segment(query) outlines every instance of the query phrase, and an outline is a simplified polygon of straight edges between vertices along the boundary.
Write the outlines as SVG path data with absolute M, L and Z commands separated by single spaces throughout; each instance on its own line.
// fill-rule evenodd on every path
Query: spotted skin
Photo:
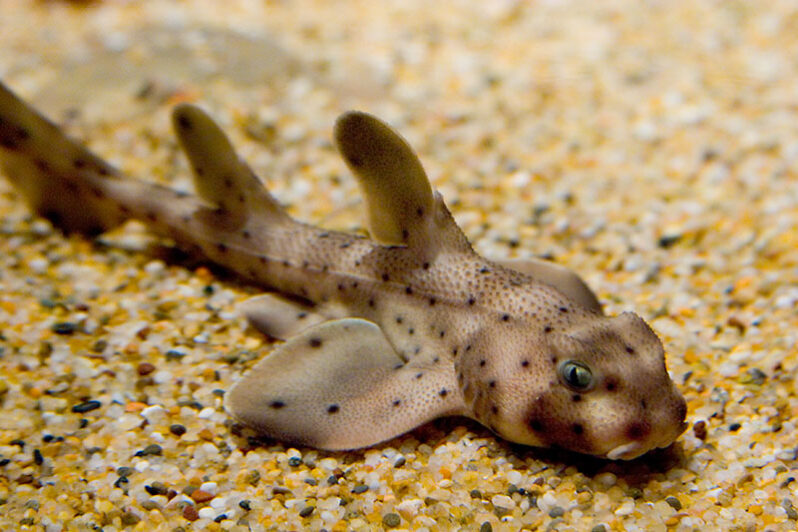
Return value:
M 0 84 L 0 161 L 3 171 L 35 210 L 66 231 L 96 234 L 134 217 L 188 250 L 196 251 L 253 282 L 290 298 L 267 293 L 244 304 L 241 310 L 259 330 L 286 342 L 248 371 L 225 395 L 227 412 L 264 435 L 325 449 L 354 449 L 383 442 L 441 415 L 471 416 L 508 440 L 535 446 L 554 446 L 613 459 L 629 459 L 673 442 L 685 428 L 685 402 L 666 372 L 662 343 L 644 321 L 633 313 L 605 317 L 595 295 L 574 272 L 543 261 L 494 262 L 477 255 L 453 220 L 440 195 L 434 192 L 415 153 L 401 136 L 377 118 L 361 112 L 347 112 L 336 121 L 334 141 L 365 195 L 370 238 L 321 229 L 291 219 L 237 154 L 220 128 L 199 108 L 186 104 L 175 107 L 173 125 L 194 172 L 196 195 L 182 194 L 161 186 L 128 178 L 75 142 Z

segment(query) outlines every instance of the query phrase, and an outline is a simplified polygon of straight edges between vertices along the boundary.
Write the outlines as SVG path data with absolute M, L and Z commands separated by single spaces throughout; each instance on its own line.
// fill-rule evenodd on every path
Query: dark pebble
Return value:
M 482 494 L 480 490 L 476 489 L 472 489 L 469 494 L 470 494 L 471 498 L 480 499 L 482 498 Z
M 243 500 L 238 503 L 238 504 L 242 509 L 246 511 L 250 511 L 251 509 L 251 502 L 248 500 Z
M 54 436 L 50 434 L 45 434 L 44 436 L 43 434 L 42 440 L 43 442 L 48 443 L 54 440 Z
M 226 514 L 221 514 L 215 518 L 214 521 L 214 522 L 219 523 L 228 518 Z
M 152 363 L 146 362 L 141 362 L 137 367 L 137 371 L 140 376 L 145 376 L 150 374 L 154 372 L 156 368 Z
M 91 400 L 72 406 L 72 413 L 86 413 L 97 409 L 101 407 L 102 403 L 96 400 Z
M 20 449 L 24 449 L 25 445 L 25 441 L 20 439 L 14 439 L 9 442 L 9 446 L 10 445 L 18 446 Z
M 186 427 L 181 424 L 172 424 L 169 428 L 170 432 L 176 436 L 180 436 L 184 435 L 187 431 Z
M 395 513 L 388 513 L 383 516 L 382 523 L 387 528 L 394 528 L 400 525 L 401 521 L 401 517 Z
M 10 463 L 10 459 L 6 458 L 0 458 L 0 467 L 3 467 L 9 464 Z
M 116 473 L 119 476 L 124 476 L 128 477 L 132 475 L 135 471 L 132 467 L 122 466 L 117 468 Z
M 308 478 L 304 479 L 304 482 L 309 485 L 314 486 L 318 485 L 318 481 L 314 478 Z
M 33 453 L 34 463 L 39 466 L 43 464 L 44 460 L 41 451 L 38 449 L 34 449 Z
M 741 424 L 736 422 L 729 425 L 729 431 L 731 432 L 735 432 L 739 430 L 741 428 Z
M 550 518 L 555 518 L 562 517 L 565 513 L 565 509 L 559 506 L 555 506 L 550 509 L 548 514 Z
M 486 521 L 481 524 L 480 528 L 480 532 L 492 532 L 493 530 L 491 523 L 487 521 Z
M 680 241 L 683 235 L 673 234 L 675 235 L 664 235 L 658 239 L 658 243 L 659 247 L 667 249 L 671 247 Z
M 157 481 L 149 485 L 145 485 L 145 489 L 147 493 L 154 496 L 157 495 L 166 495 L 168 492 L 168 488 L 162 483 Z
M 366 492 L 369 489 L 367 485 L 361 484 L 352 488 L 352 493 L 359 494 Z
M 600 525 L 595 525 L 591 530 L 591 532 L 607 532 L 607 529 L 605 525 L 603 524 L 598 524 Z
M 293 495 L 293 492 L 289 489 L 282 486 L 274 486 L 272 490 L 274 494 L 291 495 Z
M 682 505 L 679 499 L 673 496 L 670 496 L 666 497 L 665 502 L 671 506 L 674 510 L 679 511 L 682 509 Z
M 693 426 L 693 431 L 696 438 L 702 441 L 706 440 L 707 434 L 707 428 L 705 420 L 700 420 L 695 422 Z
M 70 335 L 74 333 L 77 329 L 77 324 L 70 322 L 58 322 L 52 325 L 52 331 L 60 335 Z
M 308 506 L 304 508 L 299 512 L 299 516 L 303 518 L 309 517 L 314 511 L 315 507 L 312 506 Z
M 394 464 L 394 467 L 399 468 L 405 465 L 406 461 L 406 458 L 404 457 L 400 457 L 399 460 L 398 458 Z
M 136 452 L 134 456 L 140 457 L 141 456 L 150 456 L 154 455 L 158 456 L 162 455 L 162 447 L 157 444 L 151 444 L 141 450 Z
M 114 483 L 114 487 L 118 488 L 123 489 L 129 484 L 129 479 L 125 476 L 120 476 Z
M 165 358 L 168 360 L 180 360 L 186 356 L 186 354 L 180 351 L 176 350 L 170 350 L 165 353 Z
M 288 459 L 288 465 L 292 467 L 297 467 L 301 465 L 302 461 L 300 457 L 295 457 L 295 456 Z

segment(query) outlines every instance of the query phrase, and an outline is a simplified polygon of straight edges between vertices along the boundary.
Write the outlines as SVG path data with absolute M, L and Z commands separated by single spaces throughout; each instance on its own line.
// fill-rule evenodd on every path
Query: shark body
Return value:
M 686 403 L 666 372 L 662 343 L 644 321 L 634 313 L 606 316 L 593 292 L 569 269 L 539 260 L 493 262 L 476 254 L 451 216 L 440 195 L 434 192 L 415 153 L 399 134 L 378 119 L 363 112 L 347 112 L 335 122 L 334 141 L 365 195 L 370 238 L 318 228 L 291 219 L 237 154 L 220 128 L 200 108 L 183 103 L 174 109 L 173 126 L 193 168 L 197 195 L 183 194 L 163 186 L 129 178 L 63 134 L 61 130 L 0 84 L 0 162 L 6 175 L 35 210 L 66 231 L 97 234 L 134 217 L 182 247 L 197 252 L 257 284 L 294 299 L 268 293 L 246 302 L 242 310 L 256 328 L 285 342 L 246 373 L 225 395 L 225 407 L 231 415 L 260 433 L 290 442 L 331 450 L 360 448 L 380 443 L 443 415 L 464 415 L 475 419 L 508 440 L 534 446 L 554 446 L 613 459 L 630 459 L 673 442 L 685 429 Z

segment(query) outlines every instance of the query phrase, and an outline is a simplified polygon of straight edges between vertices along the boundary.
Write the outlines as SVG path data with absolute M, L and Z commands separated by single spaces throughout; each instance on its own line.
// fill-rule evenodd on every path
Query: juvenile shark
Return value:
M 291 219 L 236 153 L 222 130 L 198 107 L 181 103 L 173 111 L 173 126 L 193 169 L 196 196 L 128 177 L 66 136 L 62 131 L 0 84 L 0 161 L 4 172 L 35 211 L 65 231 L 95 235 L 134 217 L 187 250 L 197 252 L 254 283 L 295 299 L 266 294 L 247 301 L 242 310 L 256 329 L 285 342 L 242 377 L 225 394 L 225 409 L 235 418 L 260 433 L 289 442 L 331 450 L 355 449 L 381 443 L 442 415 L 470 416 L 509 441 L 535 446 L 555 446 L 612 459 L 632 459 L 654 448 L 669 446 L 685 429 L 686 402 L 666 372 L 663 345 L 643 319 L 628 311 L 614 317 L 604 315 L 597 298 L 574 272 L 544 261 L 490 261 L 475 253 L 438 194 L 434 192 L 416 154 L 400 135 L 380 120 L 363 112 L 346 112 L 335 122 L 334 142 L 364 193 L 370 238 L 321 229 Z

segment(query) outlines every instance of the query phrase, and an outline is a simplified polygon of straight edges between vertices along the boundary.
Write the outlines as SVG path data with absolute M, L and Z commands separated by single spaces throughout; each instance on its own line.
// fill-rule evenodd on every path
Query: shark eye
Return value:
M 591 371 L 585 364 L 573 360 L 569 360 L 562 363 L 559 370 L 562 380 L 571 388 L 576 391 L 586 391 L 593 383 L 593 379 Z

